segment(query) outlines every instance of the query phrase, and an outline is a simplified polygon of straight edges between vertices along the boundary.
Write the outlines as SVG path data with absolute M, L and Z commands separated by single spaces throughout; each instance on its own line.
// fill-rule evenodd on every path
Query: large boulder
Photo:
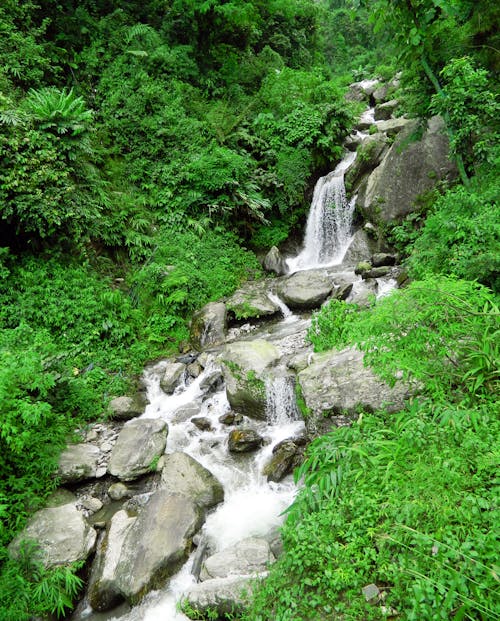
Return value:
M 374 114 L 376 122 L 382 120 L 384 121 L 389 120 L 392 116 L 399 103 L 398 99 L 394 99 L 384 103 L 378 104 L 375 108 Z
M 236 429 L 231 431 L 228 438 L 228 448 L 230 452 L 239 453 L 251 452 L 257 450 L 263 444 L 263 438 L 255 430 L 247 428 L 248 429 Z
M 263 264 L 264 269 L 268 272 L 272 272 L 279 276 L 286 274 L 288 270 L 287 267 L 286 261 L 281 254 L 279 250 L 275 245 L 269 251 L 264 259 Z
M 371 235 L 367 234 L 365 230 L 359 228 L 355 233 L 343 259 L 343 265 L 350 266 L 354 266 L 361 261 L 369 261 L 371 256 L 377 248 L 377 243 Z
M 270 563 L 275 560 L 270 548 L 268 541 L 260 538 L 250 537 L 239 542 L 207 558 L 203 563 L 200 575 L 200 579 L 203 581 L 215 578 L 223 578 L 232 575 L 249 575 L 258 572 L 265 571 Z
M 259 339 L 251 341 L 242 341 L 233 343 L 227 346 L 221 356 L 223 373 L 226 384 L 226 394 L 231 407 L 237 412 L 258 419 L 266 419 L 266 391 L 265 384 L 262 378 L 265 370 L 277 363 L 280 358 L 280 352 L 272 343 Z
M 386 135 L 382 133 L 377 133 L 367 137 L 357 149 L 357 157 L 345 174 L 345 184 L 348 191 L 355 188 L 363 175 L 371 171 L 381 163 L 384 153 L 386 153 L 388 140 Z
M 98 447 L 90 443 L 81 443 L 83 444 L 68 445 L 59 457 L 59 465 L 57 475 L 62 483 L 72 483 L 82 481 L 93 478 L 95 478 L 101 454 L 101 452 Z
M 378 131 L 384 133 L 389 137 L 394 137 L 404 129 L 406 133 L 414 131 L 416 121 L 402 117 L 397 117 L 399 118 L 394 118 L 383 121 L 376 121 L 376 127 Z
M 430 119 L 421 140 L 410 142 L 411 135 L 415 133 L 418 127 L 418 121 L 412 121 L 401 131 L 380 165 L 371 174 L 361 186 L 357 201 L 357 206 L 366 218 L 381 223 L 387 223 L 400 220 L 415 209 L 415 202 L 418 197 L 431 189 L 441 180 L 455 176 L 455 167 L 449 158 L 449 143 L 444 131 L 444 123 L 439 117 Z
M 398 382 L 392 387 L 375 375 L 373 371 L 363 363 L 364 353 L 354 348 L 348 348 L 342 351 L 331 351 L 313 356 L 312 364 L 298 374 L 298 379 L 305 404 L 310 414 L 306 419 L 307 430 L 312 435 L 323 432 L 329 428 L 328 418 L 338 416 L 356 417 L 360 409 L 374 411 L 383 408 L 393 411 L 401 410 L 410 391 L 408 384 Z
M 228 312 L 233 314 L 238 319 L 242 319 L 266 317 L 279 313 L 279 307 L 268 297 L 269 287 L 268 282 L 264 280 L 263 281 L 247 282 L 243 288 L 235 292 L 226 302 Z
M 247 605 L 251 595 L 254 577 L 248 576 L 233 576 L 224 578 L 218 578 L 195 584 L 184 594 L 181 604 L 187 604 L 192 610 L 196 610 L 201 615 L 212 614 L 216 611 L 219 618 L 223 618 L 227 615 L 237 615 L 241 613 Z
M 116 584 L 119 591 L 130 603 L 135 604 L 152 589 L 161 587 L 168 578 L 176 572 L 186 559 L 191 549 L 191 541 L 193 536 L 200 528 L 202 521 L 202 512 L 196 504 L 183 495 L 173 495 L 167 490 L 160 489 L 152 494 L 151 498 L 140 510 L 137 518 L 128 531 L 124 541 L 116 568 Z
M 220 302 L 215 302 L 208 304 L 193 314 L 190 329 L 190 342 L 195 349 L 200 350 L 222 344 L 225 340 L 226 329 L 227 325 L 227 312 L 225 304 Z
M 330 294 L 334 286 L 332 279 L 321 270 L 308 270 L 298 272 L 283 280 L 279 288 L 279 295 L 287 305 L 292 309 L 303 310 L 317 308 Z
M 161 487 L 173 494 L 181 494 L 186 496 L 202 508 L 208 508 L 217 504 L 223 500 L 224 496 L 223 488 L 221 484 L 210 471 L 205 468 L 193 458 L 186 454 L 181 452 L 176 452 L 165 456 L 165 459 L 161 477 Z
M 162 377 L 160 381 L 160 386 L 166 394 L 172 394 L 184 376 L 186 371 L 186 365 L 180 362 L 176 362 L 174 363 L 170 363 L 166 366 Z
M 122 396 L 113 398 L 110 402 L 109 407 L 112 419 L 123 420 L 128 420 L 141 415 L 144 411 L 147 404 L 146 399 L 142 393 L 139 393 L 133 397 L 129 396 Z
M 85 560 L 94 549 L 96 538 L 96 531 L 89 525 L 84 516 L 77 508 L 75 503 L 69 503 L 59 506 L 42 509 L 33 515 L 22 532 L 9 544 L 9 554 L 14 557 L 18 557 L 23 541 L 29 540 L 37 543 L 39 550 L 39 557 L 46 567 L 52 567 L 69 564 L 78 561 Z
M 130 517 L 126 511 L 121 510 L 114 514 L 110 522 L 109 529 L 102 541 L 93 564 L 89 585 L 88 596 L 91 607 L 96 611 L 104 611 L 112 609 L 123 599 L 117 584 L 116 571 L 126 537 L 131 527 L 135 523 L 136 517 Z
M 168 433 L 167 424 L 162 419 L 135 419 L 126 424 L 121 431 L 111 454 L 108 466 L 108 473 L 122 480 L 129 481 L 137 478 L 151 471 L 152 465 L 164 452 Z

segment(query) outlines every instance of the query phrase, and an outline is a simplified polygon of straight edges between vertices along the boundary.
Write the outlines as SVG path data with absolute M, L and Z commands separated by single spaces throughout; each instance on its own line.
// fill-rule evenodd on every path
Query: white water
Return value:
M 282 523 L 282 513 L 292 502 L 297 490 L 290 476 L 280 483 L 269 483 L 261 473 L 272 454 L 273 447 L 283 440 L 300 434 L 304 428 L 304 424 L 297 414 L 294 396 L 293 383 L 289 377 L 278 377 L 268 380 L 267 421 L 245 420 L 244 424 L 257 430 L 266 440 L 266 445 L 255 454 L 240 456 L 235 460 L 227 448 L 227 437 L 231 428 L 219 422 L 219 417 L 230 409 L 224 390 L 211 395 L 204 400 L 200 384 L 218 365 L 214 360 L 201 375 L 189 385 L 184 385 L 173 395 L 165 395 L 158 384 L 165 365 L 161 363 L 144 373 L 150 402 L 143 416 L 147 418 L 162 418 L 168 422 L 169 428 L 166 452 L 182 451 L 190 455 L 214 474 L 224 486 L 225 499 L 207 518 L 201 533 L 202 537 L 208 539 L 214 552 L 222 549 L 250 536 L 263 536 Z M 119 621 L 183 621 L 188 618 L 176 610 L 179 600 L 195 581 L 191 574 L 192 556 L 172 579 L 165 589 L 149 594 L 142 603 L 124 616 L 118 617 Z M 188 419 L 183 421 L 177 410 L 193 402 L 201 405 L 200 415 L 210 419 L 212 427 L 211 431 L 200 431 Z
M 354 209 L 354 200 L 348 201 L 346 195 L 344 183 L 344 175 L 356 158 L 356 152 L 349 152 L 333 172 L 319 179 L 315 187 L 312 203 L 307 222 L 303 249 L 298 256 L 287 260 L 287 264 L 290 272 L 340 264 L 352 239 L 351 233 L 352 217 Z
M 280 297 L 271 291 L 267 293 L 268 298 L 279 308 L 282 314 L 284 321 L 288 322 L 292 322 L 297 320 L 298 318 L 285 303 Z

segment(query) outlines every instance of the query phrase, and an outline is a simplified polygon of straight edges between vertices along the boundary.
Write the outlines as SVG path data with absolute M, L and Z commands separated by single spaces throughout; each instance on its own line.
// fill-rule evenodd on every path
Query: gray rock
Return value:
M 202 514 L 198 506 L 184 495 L 173 495 L 167 490 L 161 489 L 153 493 L 149 501 L 140 510 L 137 518 L 127 533 L 116 568 L 116 583 L 119 591 L 130 603 L 134 604 L 141 600 L 150 590 L 161 587 L 169 576 L 174 574 L 186 559 L 191 547 L 191 538 L 202 524 Z
M 135 419 L 125 425 L 119 435 L 112 452 L 108 466 L 108 472 L 122 480 L 127 481 L 133 480 L 146 473 L 151 471 L 151 467 L 155 460 L 161 456 L 165 449 L 168 431 L 165 421 L 158 419 Z
M 392 266 L 396 264 L 396 259 L 395 255 L 387 253 L 374 253 L 371 259 L 371 262 L 374 267 L 388 266 Z
M 280 312 L 277 305 L 269 299 L 268 294 L 269 285 L 267 281 L 258 281 L 254 282 L 250 281 L 245 283 L 244 287 L 234 293 L 226 302 L 227 309 L 238 319 L 256 318 L 272 316 Z
M 235 452 L 240 453 L 245 452 L 249 452 L 259 449 L 263 442 L 263 438 L 253 429 L 237 429 L 230 432 L 228 439 L 228 447 L 230 452 Z
M 82 444 L 70 445 L 63 451 L 60 457 L 57 475 L 60 479 L 61 483 L 71 483 L 86 480 L 91 478 L 95 478 L 98 465 L 101 454 L 99 448 L 93 444 L 83 443 Z
M 212 425 L 210 419 L 206 417 L 195 417 L 191 419 L 191 423 L 200 430 L 203 431 L 207 431 L 212 430 Z
M 201 350 L 224 343 L 227 323 L 227 312 L 225 303 L 217 302 L 219 303 L 209 303 L 193 315 L 190 328 L 190 341 L 194 348 L 201 351 Z
M 355 271 L 354 269 L 355 274 L 359 275 L 363 275 L 364 273 L 369 271 L 372 267 L 371 263 L 367 261 L 360 261 L 355 267 Z
M 300 310 L 317 308 L 326 299 L 333 289 L 334 284 L 331 278 L 325 275 L 323 270 L 307 270 L 295 273 L 281 283 L 279 290 L 279 295 L 290 308 Z
M 226 385 L 227 398 L 232 408 L 238 413 L 259 419 L 266 419 L 266 394 L 265 385 L 262 379 L 263 373 L 277 362 L 281 356 L 280 352 L 272 343 L 259 339 L 246 342 L 237 342 L 227 345 L 221 356 L 222 360 L 222 369 Z
M 376 243 L 371 236 L 366 233 L 363 229 L 360 229 L 355 232 L 351 243 L 348 248 L 343 260 L 343 265 L 350 266 L 354 266 L 360 262 L 368 262 L 373 253 L 376 248 Z
M 335 291 L 332 297 L 335 299 L 339 300 L 344 301 L 348 298 L 353 288 L 353 283 L 349 283 L 347 284 L 343 284 L 338 287 Z
M 128 420 L 139 416 L 143 413 L 147 403 L 146 399 L 142 393 L 138 393 L 135 397 L 126 396 L 122 396 L 114 398 L 110 401 L 109 406 L 111 413 L 111 418 L 119 420 Z
M 357 149 L 357 157 L 346 173 L 345 178 L 345 185 L 348 190 L 355 188 L 363 175 L 373 170 L 381 161 L 387 150 L 387 136 L 381 132 L 367 137 Z
M 355 304 L 362 307 L 371 306 L 377 293 L 377 282 L 372 279 L 368 279 L 356 283 L 351 292 L 346 300 L 348 303 Z
M 100 510 L 103 506 L 103 505 L 102 501 L 97 498 L 93 497 L 90 497 L 85 499 L 81 501 L 82 506 L 86 509 L 91 513 L 95 513 Z
M 346 99 L 349 101 L 364 101 L 369 102 L 370 97 L 381 85 L 379 80 L 374 79 L 372 80 L 365 80 L 351 84 L 346 95 Z
M 389 274 L 391 270 L 391 266 L 380 266 L 378 267 L 373 267 L 370 269 L 365 271 L 361 274 L 363 279 L 376 278 L 384 277 Z
M 223 500 L 224 496 L 223 488 L 220 482 L 205 468 L 194 459 L 185 453 L 179 452 L 165 455 L 165 461 L 161 478 L 161 487 L 172 494 L 180 494 L 184 495 L 201 507 L 206 508 L 214 506 Z
M 187 365 L 186 370 L 189 376 L 193 378 L 197 378 L 201 373 L 202 372 L 202 368 L 200 364 L 196 361 Z
M 111 519 L 109 529 L 100 545 L 91 573 L 88 592 L 89 602 L 93 610 L 101 612 L 114 608 L 123 599 L 118 586 L 116 572 L 125 539 L 136 518 L 128 515 L 126 511 L 120 509 Z
M 374 113 L 376 121 L 389 120 L 398 106 L 400 102 L 396 99 L 394 99 L 380 104 L 375 107 L 375 111 Z
M 340 351 L 333 351 L 314 355 L 312 365 L 298 374 L 298 379 L 306 405 L 310 412 L 306 422 L 309 433 L 315 433 L 323 427 L 325 421 L 328 429 L 328 423 L 325 417 L 343 414 L 355 418 L 360 408 L 372 411 L 385 407 L 390 411 L 400 410 L 410 393 L 409 386 L 397 381 L 392 388 L 374 374 L 372 370 L 363 364 L 364 354 L 353 347 Z
M 279 276 L 286 274 L 288 270 L 287 267 L 286 261 L 281 254 L 279 250 L 275 245 L 269 251 L 264 259 L 263 264 L 264 269 L 268 272 L 272 272 Z
M 394 136 L 400 132 L 401 132 L 404 128 L 407 132 L 409 128 L 413 132 L 416 122 L 413 120 L 402 117 L 391 119 L 384 121 L 377 121 L 376 126 L 379 132 L 383 132 L 389 137 Z
M 250 537 L 207 558 L 203 564 L 199 578 L 203 581 L 215 578 L 223 578 L 232 575 L 249 575 L 258 572 L 265 571 L 270 563 L 275 560 L 270 548 L 268 541 L 260 538 Z
M 246 606 L 251 595 L 253 583 L 253 577 L 232 576 L 232 577 L 213 579 L 193 585 L 185 594 L 182 601 L 201 614 L 206 614 L 215 610 L 221 619 L 226 615 L 237 615 L 241 613 Z
M 174 413 L 171 419 L 173 423 L 177 423 L 184 422 L 199 414 L 201 410 L 201 403 L 194 401 L 178 408 Z
M 380 105 L 381 102 L 385 101 L 386 98 L 389 90 L 389 85 L 385 84 L 381 84 L 377 86 L 377 88 L 373 91 L 372 95 L 375 102 Z
M 204 391 L 211 392 L 217 390 L 221 386 L 223 382 L 223 378 L 222 371 L 215 367 L 212 371 L 208 371 L 205 377 L 201 380 L 200 385 L 200 389 Z
M 123 483 L 119 482 L 120 483 L 115 483 L 110 486 L 107 491 L 108 496 L 113 500 L 117 501 L 122 499 L 129 498 L 133 496 L 133 492 Z
M 76 561 L 85 560 L 94 549 L 96 538 L 96 531 L 87 522 L 82 512 L 78 511 L 74 502 L 59 506 L 43 509 L 37 512 L 31 517 L 23 531 L 12 541 L 8 548 L 11 557 L 18 557 L 22 541 L 33 540 L 38 543 L 40 559 L 47 568 L 69 564 Z
M 366 602 L 376 602 L 380 594 L 380 590 L 376 585 L 372 583 L 373 584 L 369 584 L 362 588 L 362 593 L 365 598 Z
M 444 124 L 431 119 L 421 140 L 405 145 L 411 135 L 417 128 L 419 122 L 413 121 L 401 132 L 378 168 L 376 168 L 362 185 L 358 197 L 357 205 L 366 218 L 384 223 L 400 220 L 414 210 L 417 197 L 433 188 L 441 180 L 456 175 L 454 165 L 449 159 L 449 146 L 448 139 L 444 133 Z
M 160 381 L 160 385 L 163 391 L 167 394 L 172 394 L 176 388 L 179 384 L 186 371 L 186 364 L 176 362 L 167 364 L 163 376 Z
M 234 414 L 236 413 L 230 411 L 226 413 L 219 417 L 219 422 L 226 425 L 240 424 L 243 420 L 243 418 L 241 414 Z
M 265 466 L 263 472 L 264 476 L 266 476 L 268 481 L 278 482 L 282 480 L 285 476 L 291 472 L 294 466 L 294 461 L 298 448 L 294 442 L 290 440 L 285 440 L 287 441 L 280 442 L 278 446 L 273 449 L 273 454 L 270 460 Z

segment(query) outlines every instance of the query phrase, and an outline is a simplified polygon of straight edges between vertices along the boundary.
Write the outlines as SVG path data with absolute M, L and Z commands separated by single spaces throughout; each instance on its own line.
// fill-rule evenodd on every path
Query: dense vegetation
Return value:
M 17 620 L 68 608 L 79 584 L 71 570 L 45 571 L 28 553 L 19 562 L 7 561 L 6 545 L 55 486 L 53 473 L 60 448 L 77 427 L 104 414 L 108 397 L 126 391 L 146 360 L 174 351 L 187 334 L 186 323 L 194 307 L 232 292 L 243 279 L 260 274 L 254 251 L 282 242 L 302 221 L 313 179 L 333 167 L 357 111 L 343 100 L 343 87 L 354 79 L 403 71 L 401 98 L 408 113 L 444 115 L 462 182 L 427 201 L 421 211 L 388 232 L 416 278 L 425 280 L 367 313 L 333 305 L 318 317 L 312 338 L 319 349 L 358 342 L 386 377 L 397 367 L 424 384 L 424 396 L 395 419 L 381 413 L 364 414 L 359 424 L 316 441 L 302 471 L 307 485 L 291 511 L 285 531 L 286 554 L 255 601 L 252 619 L 267 619 L 273 602 L 275 619 L 373 618 L 380 608 L 367 606 L 359 597 L 359 588 L 372 581 L 387 587 L 387 605 L 410 618 L 495 618 L 494 524 L 493 464 L 498 418 L 491 395 L 498 381 L 495 296 L 475 280 L 497 292 L 499 223 L 498 84 L 493 76 L 499 65 L 498 6 L 491 1 L 233 0 L 112 1 L 5 0 L 0 7 L 0 389 L 2 407 L 0 434 L 0 618 Z M 376 347 L 387 342 L 387 329 L 395 336 L 388 351 Z M 336 478 L 341 454 L 347 471 Z M 410 309 L 421 306 L 420 324 Z

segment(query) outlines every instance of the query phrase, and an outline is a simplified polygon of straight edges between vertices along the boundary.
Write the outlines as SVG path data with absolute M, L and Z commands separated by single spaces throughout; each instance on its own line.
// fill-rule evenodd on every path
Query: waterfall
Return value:
M 333 172 L 319 179 L 315 187 L 312 203 L 307 222 L 303 249 L 297 257 L 288 260 L 287 264 L 291 272 L 323 266 L 340 264 L 351 241 L 351 233 L 352 217 L 354 209 L 354 200 L 348 201 L 346 195 L 344 183 L 344 174 L 354 161 L 356 157 L 356 152 L 349 152 Z
M 284 376 L 280 377 L 272 377 L 267 380 L 266 385 L 266 396 L 267 400 L 266 407 L 266 415 L 269 422 L 274 425 L 285 425 L 290 422 L 299 420 L 299 413 L 297 408 L 296 401 L 293 378 L 289 376 Z
M 290 309 L 283 301 L 280 297 L 271 291 L 267 292 L 267 296 L 280 310 L 285 321 L 293 321 L 297 318 Z

